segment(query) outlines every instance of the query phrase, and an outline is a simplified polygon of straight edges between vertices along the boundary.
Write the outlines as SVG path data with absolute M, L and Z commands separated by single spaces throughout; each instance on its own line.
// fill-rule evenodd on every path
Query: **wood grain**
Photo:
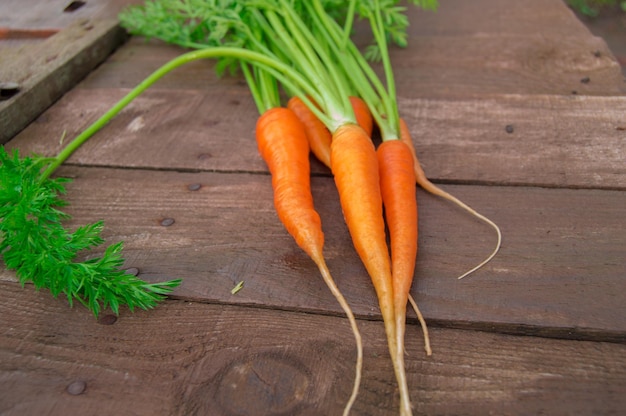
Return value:
M 18 83 L 20 92 L 6 101 L 0 101 L 0 143 L 4 144 L 32 121 L 100 63 L 125 39 L 125 33 L 118 27 L 116 19 L 83 19 L 77 21 L 58 33 L 43 41 L 35 44 L 30 43 L 20 48 L 4 50 L 0 70 L 0 81 Z
M 96 18 L 115 18 L 122 7 L 128 4 L 140 4 L 142 0 L 117 0 L 95 1 L 83 1 L 79 7 L 67 7 L 73 2 L 69 0 L 48 0 L 44 2 L 37 0 L 3 0 L 0 6 L 0 27 L 13 28 L 27 30 L 39 30 L 44 29 L 61 30 L 70 26 L 80 20 Z
M 626 318 L 616 313 L 626 302 L 623 280 L 623 253 L 626 249 L 621 225 L 626 205 L 626 194 L 617 191 L 548 189 L 512 187 L 449 186 L 445 188 L 502 226 L 504 240 L 501 252 L 486 268 L 460 282 L 454 278 L 475 265 L 490 252 L 496 239 L 491 229 L 448 203 L 420 192 L 420 251 L 413 292 L 427 318 L 438 325 L 466 327 L 522 333 L 540 333 L 547 336 L 624 341 Z M 85 168 L 64 168 L 60 174 L 77 179 L 68 188 L 69 211 L 74 217 L 69 227 L 105 218 L 108 242 L 125 241 L 128 266 L 140 268 L 142 278 L 153 281 L 176 277 L 185 279 L 176 293 L 177 298 L 343 315 L 319 276 L 315 266 L 295 244 L 275 216 L 269 175 L 239 173 L 193 173 Z M 365 271 L 353 249 L 342 216 L 332 178 L 320 177 L 313 179 L 313 193 L 326 235 L 326 256 L 337 283 L 359 316 L 380 319 L 375 295 Z M 246 286 L 235 297 L 229 291 L 242 279 Z M 166 228 L 160 224 L 166 217 L 176 221 Z M 199 191 L 189 191 L 189 184 L 201 184 Z M 2 279 L 12 276 L 4 271 Z
M 503 3 L 497 0 L 482 1 L 478 8 L 474 3 L 461 0 L 440 1 L 439 10 L 435 13 L 410 8 L 409 45 L 405 50 L 393 50 L 392 57 L 400 91 L 416 91 L 420 97 L 457 97 L 472 94 L 518 93 L 525 94 L 559 94 L 568 95 L 575 91 L 580 94 L 595 95 L 625 95 L 626 86 L 618 61 L 602 39 L 592 36 L 590 32 L 560 0 L 532 0 L 523 4 L 512 2 Z M 590 82 L 583 84 L 579 80 L 589 76 Z
M 429 322 L 434 356 L 425 357 L 420 329 L 410 313 L 407 341 L 407 371 L 416 415 L 622 414 L 626 406 L 626 298 L 624 281 L 625 149 L 626 84 L 614 57 L 601 39 L 593 37 L 561 1 L 445 0 L 436 14 L 410 8 L 410 43 L 406 49 L 393 49 L 402 114 L 409 122 L 428 176 L 500 225 L 504 236 L 501 252 L 487 267 L 461 281 L 454 279 L 489 253 L 495 240 L 492 230 L 448 203 L 417 190 L 420 206 L 420 250 L 412 292 Z M 69 308 L 66 301 L 18 284 L 12 272 L 0 271 L 0 415 L 44 414 L 299 415 L 339 414 L 351 390 L 355 345 L 346 319 L 312 264 L 286 233 L 273 210 L 269 176 L 252 139 L 257 112 L 241 77 L 216 78 L 211 61 L 192 63 L 162 79 L 71 157 L 58 174 L 76 179 L 68 188 L 70 227 L 104 218 L 106 242 L 125 241 L 126 267 L 138 267 L 140 277 L 153 282 L 180 276 L 184 284 L 154 311 L 106 313 L 97 321 L 82 307 Z M 51 156 L 160 65 L 182 53 L 179 48 L 133 37 L 81 82 L 76 72 L 65 72 L 74 87 L 5 146 Z M 314 162 L 313 192 L 326 232 L 326 254 L 331 271 L 358 317 L 365 344 L 365 377 L 353 414 L 396 415 L 397 391 L 374 291 L 350 243 L 329 171 Z M 45 62 L 26 55 L 23 62 L 49 70 L 72 58 L 78 44 L 102 28 L 98 22 L 89 34 L 80 26 L 76 36 L 56 61 L 48 44 L 35 51 Z M 140 0 L 90 2 L 83 11 L 105 22 L 123 5 Z M 32 13 L 10 18 L 27 27 L 52 27 Z M 92 39 L 94 45 L 119 30 L 111 27 Z M 243 289 L 233 296 L 230 289 L 243 280 Z
M 626 132 L 622 128 L 626 111 L 626 97 L 564 96 L 511 94 L 467 99 L 443 100 L 401 99 L 401 106 L 416 142 L 417 151 L 428 176 L 440 181 L 510 185 L 524 185 L 571 188 L 626 189 Z
M 626 133 L 625 129 L 626 97 L 531 95 L 512 94 L 461 99 L 432 99 L 400 97 L 402 112 L 411 129 L 419 157 L 429 178 L 438 182 L 606 189 L 626 189 Z M 238 171 L 265 171 L 254 141 L 256 111 L 245 86 L 213 85 L 210 91 L 184 89 L 175 91 L 157 88 L 142 95 L 70 158 L 67 163 L 96 166 L 137 167 L 155 169 Z M 20 148 L 23 152 L 53 155 L 62 148 L 60 139 L 66 131 L 67 141 L 84 129 L 124 95 L 124 90 L 80 89 L 68 94 L 7 146 Z M 315 161 L 314 172 L 328 174 L 328 170 Z
M 7 416 L 30 414 L 62 415 L 98 413 L 148 415 L 158 414 L 181 415 L 308 415 L 339 414 L 351 390 L 354 358 L 353 342 L 346 319 L 282 311 L 169 300 L 151 312 L 121 313 L 117 320 L 95 320 L 82 308 L 68 309 L 64 303 L 12 283 L 0 282 L 4 300 L 0 305 L 0 413 Z M 418 326 L 408 326 L 407 359 L 408 382 L 417 414 L 465 415 L 590 414 L 618 415 L 626 404 L 626 345 L 594 342 L 573 342 L 448 329 L 432 329 L 433 356 L 425 357 Z M 397 402 L 394 379 L 381 322 L 358 321 L 365 342 L 364 378 L 353 414 L 388 415 L 396 414 Z
M 392 57 L 399 91 L 412 93 L 420 97 L 453 99 L 458 97 L 477 96 L 484 94 L 539 94 L 562 95 L 625 96 L 626 86 L 620 65 L 602 38 L 561 36 L 555 37 L 546 37 L 542 34 L 502 37 L 495 35 L 478 34 L 467 37 L 415 37 L 405 50 L 393 50 Z

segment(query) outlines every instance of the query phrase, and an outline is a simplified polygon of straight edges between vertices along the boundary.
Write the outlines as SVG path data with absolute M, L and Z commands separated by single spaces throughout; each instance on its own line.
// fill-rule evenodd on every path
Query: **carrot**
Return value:
M 324 238 L 319 215 L 314 208 L 310 185 L 309 148 L 303 125 L 292 110 L 281 107 L 274 107 L 264 112 L 257 121 L 256 138 L 259 151 L 271 173 L 275 208 L 279 218 L 300 248 L 306 252 L 318 267 L 325 282 L 347 315 L 357 344 L 357 360 L 355 381 L 351 396 L 344 410 L 344 415 L 348 414 L 357 396 L 361 377 L 362 359 L 362 342 L 353 313 L 335 283 L 325 262 L 323 254 Z
M 304 125 L 311 150 L 318 160 L 319 160 L 326 166 L 330 168 L 330 146 L 332 135 L 326 126 L 308 107 L 299 97 L 294 96 L 287 102 L 287 107 L 295 113 Z M 373 121 L 371 113 L 363 100 L 355 96 L 350 96 L 349 99 L 353 109 L 357 122 L 366 132 L 370 137 L 373 129 Z
M 373 119 L 372 114 L 368 106 L 362 98 L 355 96 L 350 96 L 349 99 L 353 109 L 357 124 L 361 126 L 367 134 L 369 136 L 371 136 L 373 131 Z
M 409 293 L 413 279 L 418 248 L 418 209 L 415 190 L 415 178 L 412 153 L 406 144 L 399 140 L 389 140 L 382 143 L 377 150 L 378 163 L 379 167 L 381 192 L 390 239 L 395 317 L 397 357 L 404 368 L 404 343 L 406 323 L 406 311 Z M 401 397 L 407 397 L 407 402 L 403 404 L 410 410 L 409 394 L 408 390 L 401 393 Z M 407 385 L 400 384 L 400 389 Z
M 400 139 L 407 144 L 413 155 L 414 166 L 414 170 L 417 184 L 427 191 L 433 194 L 441 197 L 452 202 L 488 224 L 496 231 L 497 236 L 497 240 L 495 249 L 488 257 L 476 266 L 459 276 L 458 279 L 462 279 L 480 268 L 490 261 L 497 253 L 501 245 L 501 232 L 498 226 L 492 221 L 476 211 L 455 197 L 440 188 L 431 182 L 426 176 L 417 157 L 409 128 L 403 118 L 399 118 L 400 134 Z
M 295 96 L 287 102 L 287 107 L 292 110 L 304 125 L 306 134 L 309 144 L 311 150 L 318 160 L 328 167 L 330 167 L 330 146 L 332 135 L 326 126 L 307 106 L 299 97 Z
M 406 379 L 403 361 L 398 359 L 394 302 L 394 292 L 389 254 L 386 239 L 376 150 L 370 138 L 362 128 L 355 124 L 345 124 L 335 131 L 331 144 L 331 166 L 345 220 L 349 230 L 354 246 L 370 277 L 376 292 L 385 328 L 389 349 L 397 379 L 400 385 L 402 409 L 410 408 L 408 401 Z
M 403 345 L 404 331 L 409 290 L 413 281 L 415 265 L 418 249 L 418 210 L 415 192 L 415 175 L 413 169 L 413 160 L 410 150 L 406 144 L 399 140 L 390 140 L 384 142 L 378 147 L 377 152 L 380 176 L 381 192 L 390 239 L 394 298 L 394 304 L 396 315 L 396 331 L 399 347 Z M 398 351 L 402 355 L 405 351 Z
M 279 218 L 300 247 L 310 256 L 319 259 L 324 242 L 321 230 L 321 220 L 314 208 L 310 189 L 309 174 L 309 165 L 307 161 L 302 155 L 308 155 L 308 143 L 303 133 L 303 126 L 291 111 L 280 107 L 276 107 L 265 112 L 258 120 L 256 132 L 257 145 L 262 156 L 271 171 L 275 207 Z

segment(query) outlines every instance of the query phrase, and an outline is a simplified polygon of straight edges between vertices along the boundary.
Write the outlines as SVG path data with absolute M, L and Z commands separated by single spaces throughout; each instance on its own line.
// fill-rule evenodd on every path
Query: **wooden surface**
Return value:
M 128 37 L 117 23 L 115 11 L 120 8 L 120 2 L 72 2 L 61 0 L 42 2 L 34 0 L 9 0 L 0 6 L 0 83 L 11 83 L 19 87 L 19 93 L 11 100 L 0 101 L 0 144 L 3 144 L 18 133 L 111 54 Z M 70 4 L 80 4 L 76 10 Z
M 417 415 L 622 414 L 626 409 L 626 237 L 624 219 L 626 212 L 626 86 L 618 63 L 604 42 L 590 33 L 560 1 L 443 0 L 437 14 L 412 10 L 410 47 L 393 52 L 402 111 L 417 139 L 417 149 L 429 177 L 501 226 L 504 238 L 501 252 L 489 265 L 461 282 L 454 278 L 488 255 L 496 239 L 490 229 L 450 204 L 417 189 L 420 206 L 420 251 L 412 293 L 430 325 L 434 356 L 425 357 L 419 327 L 411 314 L 407 340 L 409 383 Z M 69 309 L 65 301 L 17 284 L 12 272 L 0 271 L 3 298 L 0 304 L 0 415 L 36 414 L 313 415 L 340 413 L 353 381 L 354 346 L 347 322 L 310 261 L 284 231 L 273 210 L 269 177 L 253 140 L 256 110 L 241 78 L 216 79 L 210 62 L 195 62 L 167 76 L 139 98 L 68 160 L 58 174 L 76 179 L 68 188 L 70 226 L 105 218 L 107 242 L 125 241 L 127 266 L 139 268 L 141 277 L 152 282 L 180 276 L 184 283 L 167 302 L 148 312 L 105 314 L 98 322 L 82 308 Z M 325 228 L 329 268 L 358 317 L 365 344 L 364 379 L 353 414 L 392 415 L 397 408 L 395 384 L 373 288 L 349 242 L 330 172 L 314 161 L 313 193 Z M 53 156 L 61 147 L 61 136 L 74 137 L 158 66 L 182 52 L 177 47 L 131 38 L 5 146 Z M 124 1 L 94 5 L 89 18 L 111 18 Z M 230 291 L 241 280 L 245 288 L 233 296 Z M 5 109 L 17 105 L 14 99 L 4 102 Z M 175 219 L 171 226 L 161 225 L 165 218 Z

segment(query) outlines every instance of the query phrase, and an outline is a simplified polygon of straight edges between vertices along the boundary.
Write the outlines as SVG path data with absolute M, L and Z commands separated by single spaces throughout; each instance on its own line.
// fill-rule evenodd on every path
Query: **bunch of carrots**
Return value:
M 430 354 L 427 328 L 416 304 L 409 294 L 413 280 L 418 247 L 418 207 L 415 187 L 416 183 L 428 191 L 453 201 L 493 226 L 498 236 L 497 247 L 486 260 L 462 276 L 469 274 L 490 260 L 497 253 L 501 236 L 497 226 L 429 181 L 421 168 L 406 124 L 399 115 L 393 72 L 388 50 L 389 39 L 403 45 L 404 9 L 391 0 L 352 0 L 345 2 L 329 0 L 155 0 L 125 10 L 120 16 L 121 22 L 131 33 L 160 39 L 192 50 L 169 62 L 150 76 L 75 140 L 50 163 L 42 175 L 45 180 L 74 151 L 133 99 L 168 72 L 188 62 L 199 59 L 219 59 L 218 69 L 239 68 L 245 77 L 259 112 L 256 130 L 257 146 L 271 173 L 275 208 L 280 220 L 299 246 L 316 264 L 323 279 L 347 315 L 355 338 L 357 353 L 354 387 L 343 412 L 348 415 L 358 395 L 363 357 L 361 337 L 352 311 L 335 283 L 324 258 L 324 236 L 320 217 L 315 208 L 311 192 L 309 157 L 311 152 L 331 170 L 339 195 L 344 218 L 355 248 L 369 276 L 378 299 L 400 396 L 400 415 L 411 415 L 412 409 L 404 362 L 404 346 L 407 304 L 412 303 L 424 330 L 425 350 Z M 363 54 L 350 38 L 355 16 L 369 21 L 374 42 Z M 380 78 L 367 59 L 376 58 L 382 62 L 384 77 Z M 436 0 L 413 1 L 424 7 L 436 7 Z M 382 142 L 377 147 L 372 139 L 375 126 Z
M 497 226 L 430 182 L 420 167 L 406 123 L 399 117 L 393 73 L 387 46 L 389 37 L 401 45 L 405 40 L 396 26 L 403 16 L 395 1 L 369 0 L 352 0 L 348 2 L 268 0 L 226 2 L 181 2 L 193 7 L 178 7 L 170 1 L 153 1 L 143 7 L 135 8 L 122 15 L 122 22 L 132 33 L 152 37 L 201 51 L 230 46 L 261 54 L 265 60 L 227 58 L 217 68 L 239 65 L 245 76 L 259 111 L 256 133 L 258 148 L 271 173 L 276 211 L 279 218 L 300 247 L 310 256 L 350 320 L 357 344 L 357 368 L 353 392 L 345 408 L 344 415 L 349 412 L 358 391 L 362 361 L 361 338 L 352 312 L 334 282 L 324 261 L 323 250 L 324 239 L 320 217 L 314 208 L 310 187 L 309 151 L 331 169 L 340 198 L 343 214 L 355 248 L 369 275 L 378 298 L 387 337 L 389 350 L 400 393 L 400 414 L 408 415 L 412 413 L 404 362 L 404 344 L 407 303 L 411 301 L 424 330 L 426 352 L 431 353 L 426 325 L 409 292 L 412 284 L 418 247 L 418 213 L 415 185 L 455 202 L 492 225 L 500 236 Z M 356 15 L 369 21 L 374 42 L 364 55 L 350 39 L 353 20 Z M 385 77 L 382 81 L 366 59 L 366 55 L 382 61 Z M 379 130 L 382 142 L 376 149 L 372 139 L 374 125 Z M 281 105 L 279 86 L 289 97 L 286 107 Z M 479 268 L 496 254 L 497 248 L 487 259 L 462 277 Z M 436 1 L 418 2 L 424 7 L 436 7 Z M 175 30 L 172 21 L 177 21 L 182 30 Z M 388 248 L 386 228 L 390 236 Z

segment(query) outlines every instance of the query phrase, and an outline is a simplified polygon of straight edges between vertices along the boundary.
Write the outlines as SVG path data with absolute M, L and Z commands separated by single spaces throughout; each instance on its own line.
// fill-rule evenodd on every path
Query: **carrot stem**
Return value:
M 283 83 L 287 84 L 294 90 L 303 91 L 317 96 L 317 92 L 309 81 L 288 65 L 270 56 L 257 52 L 235 47 L 213 47 L 185 53 L 171 60 L 156 70 L 135 87 L 125 96 L 113 106 L 102 116 L 82 132 L 65 147 L 54 159 L 42 174 L 41 180 L 45 180 L 72 154 L 84 143 L 119 113 L 131 102 L 153 84 L 173 70 L 195 60 L 229 56 L 244 60 L 262 67 Z

